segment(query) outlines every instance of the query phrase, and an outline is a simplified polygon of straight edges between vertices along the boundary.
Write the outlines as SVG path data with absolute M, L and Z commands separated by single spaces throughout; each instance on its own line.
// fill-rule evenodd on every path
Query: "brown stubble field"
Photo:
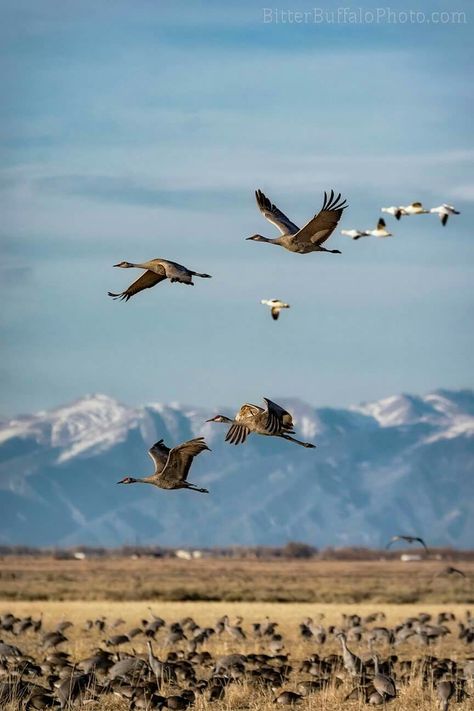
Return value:
M 323 646 L 300 638 L 298 624 L 306 617 L 321 618 L 325 627 L 342 624 L 342 614 L 367 614 L 382 610 L 386 616 L 385 625 L 392 626 L 409 616 L 424 612 L 436 615 L 441 609 L 455 612 L 457 620 L 465 620 L 466 611 L 474 601 L 474 562 L 458 561 L 454 565 L 465 572 L 467 578 L 435 576 L 448 563 L 428 560 L 409 563 L 397 561 L 362 562 L 305 560 L 190 560 L 112 557 L 81 560 L 60 560 L 42 557 L 6 557 L 0 560 L 0 613 L 10 612 L 19 616 L 43 617 L 43 631 L 51 631 L 59 621 L 70 620 L 75 624 L 65 632 L 68 639 L 61 647 L 75 663 L 86 657 L 111 634 L 128 631 L 153 613 L 161 616 L 169 623 L 191 616 L 202 626 L 212 626 L 226 613 L 233 621 L 240 616 L 248 639 L 239 643 L 226 634 L 212 636 L 203 646 L 214 658 L 233 652 L 245 653 L 266 651 L 265 644 L 252 635 L 251 623 L 268 617 L 278 622 L 286 653 L 294 670 L 282 689 L 296 690 L 299 681 L 311 679 L 309 675 L 298 671 L 302 660 L 316 652 L 323 657 L 341 650 L 331 634 Z M 273 708 L 274 690 L 253 685 L 244 679 L 230 685 L 223 700 L 211 703 L 199 694 L 194 707 L 199 711 L 231 711 L 242 709 L 269 711 Z M 394 652 L 402 659 L 420 659 L 427 654 L 463 661 L 474 654 L 474 650 L 457 637 L 457 621 L 448 623 L 452 632 L 427 648 L 410 640 L 393 649 L 385 645 L 376 647 L 383 659 Z M 410 684 L 401 686 L 397 698 L 389 707 L 403 711 L 426 711 L 437 708 L 432 684 L 422 685 L 418 675 Z M 349 678 L 338 689 L 332 682 L 326 690 L 309 695 L 298 707 L 331 711 L 364 708 L 362 701 L 343 701 L 351 686 Z M 110 693 L 97 702 L 73 706 L 82 711 L 126 711 L 131 705 Z M 18 638 L 3 632 L 3 641 L 15 644 L 36 659 L 42 659 L 38 635 L 28 632 Z M 86 620 L 102 617 L 110 621 L 120 617 L 126 621 L 118 630 L 86 630 Z M 165 632 L 159 631 L 154 648 L 160 658 L 184 648 L 184 642 L 169 648 L 165 643 Z M 145 637 L 139 636 L 119 648 L 121 653 L 146 654 Z M 362 657 L 369 655 L 367 641 L 351 644 L 352 650 Z M 471 708 L 472 698 L 452 707 L 464 711 Z M 210 675 L 211 669 L 202 667 L 198 673 L 203 679 Z M 1 711 L 19 711 L 20 706 L 12 704 Z M 176 693 L 176 689 L 163 687 L 162 693 Z
M 213 559 L 183 560 L 168 558 L 141 558 L 109 557 L 83 560 L 57 560 L 53 558 L 26 556 L 0 558 L 0 600 L 104 600 L 127 601 L 156 600 L 185 601 L 245 601 L 329 603 L 426 604 L 474 603 L 474 561 L 460 561 L 455 563 L 467 576 L 436 576 L 448 564 L 443 561 L 425 560 L 407 563 L 399 561 L 242 560 Z

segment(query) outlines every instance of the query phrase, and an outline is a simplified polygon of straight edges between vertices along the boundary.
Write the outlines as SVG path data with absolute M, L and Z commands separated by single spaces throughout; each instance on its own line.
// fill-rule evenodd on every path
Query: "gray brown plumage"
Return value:
M 197 487 L 186 480 L 194 457 L 206 450 L 210 451 L 202 436 L 185 442 L 171 449 L 166 446 L 162 439 L 155 443 L 148 452 L 155 465 L 155 470 L 153 474 L 147 477 L 141 478 L 126 477 L 117 483 L 121 484 L 144 483 L 152 485 L 162 489 L 187 489 L 204 493 L 209 493 L 207 489 Z
M 244 443 L 248 435 L 252 433 L 268 436 L 280 437 L 308 448 L 315 448 L 313 444 L 301 441 L 291 436 L 294 432 L 293 420 L 291 414 L 278 405 L 265 397 L 266 409 L 250 403 L 243 404 L 233 420 L 223 415 L 217 415 L 206 422 L 217 422 L 231 425 L 224 440 L 235 445 Z
M 337 225 L 346 206 L 346 200 L 341 200 L 341 194 L 335 195 L 333 189 L 329 195 L 325 192 L 322 208 L 304 227 L 300 229 L 266 197 L 262 191 L 256 190 L 256 197 L 257 205 L 264 217 L 277 227 L 282 236 L 273 239 L 267 238 L 258 233 L 246 239 L 279 245 L 292 252 L 303 254 L 317 251 L 322 252 L 340 253 L 340 250 L 330 250 L 322 246 L 332 233 Z
M 154 286 L 164 280 L 169 279 L 171 283 L 177 282 L 189 285 L 193 285 L 192 276 L 198 276 L 202 278 L 211 278 L 210 275 L 196 272 L 189 269 L 175 262 L 168 260 L 156 258 L 142 263 L 132 263 L 124 261 L 114 265 L 114 267 L 127 268 L 137 268 L 147 270 L 125 290 L 119 293 L 108 292 L 108 295 L 115 299 L 119 299 L 127 301 L 133 296 L 143 290 Z
M 384 701 L 396 697 L 396 688 L 393 679 L 389 676 L 379 672 L 379 662 L 377 654 L 373 654 L 373 658 L 375 667 L 375 673 L 372 682 L 375 689 L 382 697 Z
M 394 535 L 386 545 L 387 550 L 394 542 L 400 541 L 404 541 L 410 544 L 415 543 L 420 543 L 425 549 L 428 553 L 428 549 L 424 541 L 421 537 L 412 536 L 408 535 Z

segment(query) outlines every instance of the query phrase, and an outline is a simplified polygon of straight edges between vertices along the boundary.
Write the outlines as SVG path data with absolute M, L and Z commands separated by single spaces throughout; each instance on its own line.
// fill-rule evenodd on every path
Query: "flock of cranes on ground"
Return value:
M 473 657 L 460 658 L 461 644 L 467 651 L 474 640 L 474 619 L 467 610 L 463 620 L 459 614 L 446 610 L 436 615 L 421 612 L 390 624 L 383 611 L 343 614 L 336 624 L 330 624 L 323 612 L 304 618 L 284 631 L 278 621 L 269 617 L 245 624 L 240 616 L 231 621 L 227 613 L 204 627 L 190 616 L 167 621 L 148 608 L 150 613 L 134 623 L 120 617 L 115 620 L 103 616 L 80 623 L 63 618 L 45 630 L 42 618 L 19 617 L 8 611 L 0 615 L 0 635 L 8 635 L 7 641 L 0 640 L 0 708 L 39 711 L 47 709 L 112 709 L 116 698 L 131 711 L 184 711 L 193 706 L 200 709 L 267 708 L 269 703 L 290 706 L 304 703 L 309 708 L 357 708 L 363 704 L 383 706 L 397 699 L 399 709 L 412 708 L 410 697 L 422 702 L 423 707 L 448 711 L 451 703 L 472 701 Z M 457 639 L 457 650 L 454 654 L 449 637 Z M 242 693 L 249 694 L 243 702 Z

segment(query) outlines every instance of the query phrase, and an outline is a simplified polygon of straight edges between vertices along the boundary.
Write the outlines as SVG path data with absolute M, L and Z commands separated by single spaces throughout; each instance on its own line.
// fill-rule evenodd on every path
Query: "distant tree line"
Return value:
M 258 546 L 198 547 L 173 548 L 156 545 L 145 546 L 137 545 L 114 548 L 83 546 L 68 548 L 43 547 L 39 548 L 22 545 L 14 546 L 0 545 L 0 556 L 32 556 L 53 557 L 59 559 L 75 559 L 109 557 L 120 557 L 177 558 L 182 550 L 190 552 L 191 557 L 260 560 L 284 559 L 319 560 L 353 560 L 368 561 L 384 559 L 389 560 L 398 560 L 403 552 L 429 559 L 456 560 L 474 560 L 474 550 L 460 550 L 447 547 L 430 549 L 428 554 L 422 549 L 412 546 L 404 548 L 378 549 L 362 547 L 328 547 L 321 549 L 303 542 L 290 541 L 282 546 Z

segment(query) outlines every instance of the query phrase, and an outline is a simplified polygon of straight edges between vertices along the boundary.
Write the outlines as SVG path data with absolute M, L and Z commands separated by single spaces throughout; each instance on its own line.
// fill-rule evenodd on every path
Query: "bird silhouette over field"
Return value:
M 146 483 L 164 489 L 187 489 L 203 493 L 209 493 L 207 489 L 198 487 L 188 482 L 187 477 L 194 458 L 202 452 L 209 449 L 202 436 L 185 442 L 171 449 L 166 446 L 162 439 L 155 443 L 148 452 L 155 465 L 155 470 L 152 475 L 142 478 L 127 477 L 116 483 L 121 484 Z
M 421 537 L 412 536 L 408 535 L 394 535 L 386 545 L 387 550 L 393 543 L 398 541 L 402 541 L 406 542 L 410 544 L 415 543 L 420 543 L 425 549 L 428 553 L 428 549 L 424 541 Z
M 446 567 L 436 573 L 434 577 L 435 578 L 443 576 L 449 576 L 458 575 L 464 578 L 466 578 L 466 576 L 464 572 L 457 568 L 450 566 L 446 566 Z
M 346 206 L 346 200 L 341 200 L 341 194 L 335 195 L 332 189 L 329 196 L 324 192 L 324 201 L 321 209 L 303 228 L 299 228 L 265 196 L 263 192 L 257 189 L 256 194 L 257 204 L 261 212 L 267 220 L 277 227 L 282 236 L 275 238 L 267 238 L 259 234 L 246 238 L 249 240 L 265 242 L 281 246 L 292 252 L 303 254 L 314 252 L 342 253 L 338 249 L 331 250 L 322 246 L 331 235 L 338 223 Z

